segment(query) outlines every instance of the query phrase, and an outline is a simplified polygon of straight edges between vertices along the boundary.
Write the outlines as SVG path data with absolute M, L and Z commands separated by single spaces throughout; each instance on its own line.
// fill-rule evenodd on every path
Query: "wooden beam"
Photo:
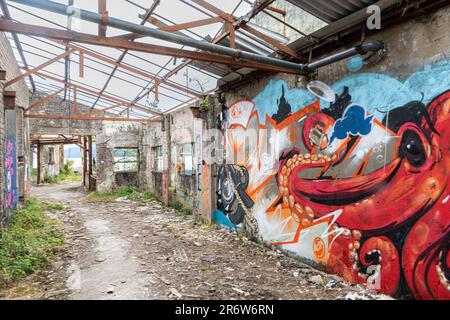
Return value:
M 38 142 L 37 147 L 37 183 L 38 185 L 41 184 L 41 146 Z
M 5 88 L 10 86 L 15 83 L 25 78 L 30 75 L 31 75 L 44 68 L 61 59 L 69 55 L 75 51 L 74 49 L 67 51 L 57 56 L 38 66 L 25 72 L 25 73 L 9 81 L 5 84 Z
M 80 78 L 84 78 L 84 52 L 79 52 L 79 76 Z
M 233 23 L 235 22 L 235 18 L 231 15 L 223 11 L 215 6 L 204 0 L 193 0 L 191 1 L 212 12 L 228 21 L 228 22 Z
M 235 35 L 235 27 L 230 23 L 226 23 L 227 29 L 228 33 L 229 31 L 230 43 L 230 47 L 232 48 L 236 48 Z
M 91 186 L 93 175 L 93 149 L 92 151 L 93 145 L 93 140 L 91 135 L 89 135 L 87 139 L 88 139 L 88 173 L 89 171 L 88 178 L 88 187 L 91 192 L 92 189 L 92 184 Z
M 299 58 L 296 52 L 290 48 L 284 45 L 278 41 L 267 35 L 261 32 L 246 24 L 241 26 L 241 28 L 249 32 L 263 40 L 279 49 L 281 51 L 295 58 Z
M 124 105 L 124 103 L 119 103 L 112 106 L 108 107 L 93 111 L 88 113 L 82 114 L 82 116 L 92 116 L 101 113 L 120 107 Z
M 15 109 L 16 105 L 16 92 L 14 91 L 4 91 L 3 94 L 4 104 L 4 108 L 5 110 L 10 109 Z
M 119 67 L 117 68 L 123 69 L 141 76 L 150 79 L 154 81 L 160 81 L 159 77 L 154 76 L 148 73 L 127 65 L 116 61 L 116 60 L 107 57 L 103 55 L 90 50 L 85 49 L 74 45 L 69 45 L 69 47 L 73 49 L 84 53 L 85 54 L 113 65 Z M 192 96 L 201 97 L 201 95 L 188 89 L 185 87 L 169 82 L 165 82 L 166 85 L 180 91 L 185 92 Z
M 12 32 L 59 40 L 67 40 L 77 42 L 136 51 L 156 54 L 189 59 L 199 61 L 203 61 L 228 65 L 245 67 L 279 73 L 297 74 L 301 73 L 292 70 L 263 63 L 230 57 L 212 53 L 186 50 L 156 45 L 151 45 L 143 43 L 131 42 L 121 39 L 103 38 L 87 34 L 70 31 L 55 29 L 33 25 L 18 23 L 8 20 L 0 19 L 0 31 Z
M 286 10 L 273 6 L 267 6 L 267 8 L 265 9 L 272 11 L 281 15 L 286 16 L 287 13 Z
M 106 5 L 106 0 L 98 0 L 98 13 L 102 15 L 103 19 L 103 23 L 98 25 L 98 33 L 100 37 L 105 37 L 106 35 L 107 26 L 106 24 L 108 17 L 108 13 Z
M 55 97 L 59 94 L 66 89 L 66 85 L 65 87 L 40 100 L 29 107 L 30 108 L 25 109 L 25 112 L 28 112 L 33 109 L 39 106 Z
M 233 16 L 223 11 L 211 4 L 204 0 L 192 0 L 192 2 L 196 3 L 206 9 L 216 14 L 232 24 L 234 24 L 234 27 L 240 27 L 279 49 L 281 51 L 295 58 L 299 58 L 295 51 L 284 45 L 278 41 L 251 27 L 246 24 L 237 25 L 237 19 Z M 229 32 L 229 33 L 231 37 L 231 33 Z
M 53 115 L 31 114 L 26 114 L 25 117 L 35 119 L 56 119 L 69 120 L 92 121 L 101 121 L 124 122 L 138 122 L 149 123 L 162 122 L 162 118 L 154 119 L 150 119 L 128 118 L 123 118 L 101 117 L 97 117 L 75 116 Z
M 218 17 L 213 17 L 211 18 L 210 18 L 199 20 L 189 22 L 185 23 L 177 24 L 169 26 L 161 26 L 160 29 L 164 31 L 171 32 L 198 27 L 208 25 L 215 23 L 222 22 L 224 18 Z
M 73 114 L 76 115 L 77 113 L 77 88 L 75 87 L 73 91 L 74 91 L 73 106 Z

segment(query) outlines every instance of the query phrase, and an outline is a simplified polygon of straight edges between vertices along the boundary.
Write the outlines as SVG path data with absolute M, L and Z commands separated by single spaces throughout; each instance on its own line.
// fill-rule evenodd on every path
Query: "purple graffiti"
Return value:
M 16 206 L 18 202 L 18 196 L 16 178 L 17 171 L 17 167 L 15 149 L 14 143 L 12 139 L 8 139 L 4 164 L 6 188 L 5 189 L 5 209 L 11 208 Z

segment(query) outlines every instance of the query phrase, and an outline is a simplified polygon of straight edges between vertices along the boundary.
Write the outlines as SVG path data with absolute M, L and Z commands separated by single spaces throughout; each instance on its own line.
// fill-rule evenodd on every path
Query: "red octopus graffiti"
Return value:
M 277 179 L 284 203 L 290 207 L 293 214 L 302 225 L 307 226 L 315 219 L 323 217 L 331 212 L 342 210 L 331 230 L 337 234 L 329 249 L 328 265 L 335 272 L 343 276 L 346 280 L 369 285 L 378 281 L 381 292 L 392 295 L 401 290 L 404 282 L 417 299 L 450 299 L 449 272 L 450 257 L 449 253 L 450 225 L 450 90 L 437 98 L 427 106 L 427 116 L 418 121 L 400 122 L 395 134 L 400 137 L 396 155 L 390 163 L 370 174 L 338 179 L 328 178 L 307 179 L 299 177 L 299 173 L 309 168 L 330 167 L 342 161 L 346 150 L 338 150 L 334 155 L 321 155 L 310 141 L 310 132 L 315 128 L 333 125 L 336 119 L 321 111 L 305 121 L 303 139 L 309 153 L 302 154 L 298 148 L 287 151 L 281 157 Z

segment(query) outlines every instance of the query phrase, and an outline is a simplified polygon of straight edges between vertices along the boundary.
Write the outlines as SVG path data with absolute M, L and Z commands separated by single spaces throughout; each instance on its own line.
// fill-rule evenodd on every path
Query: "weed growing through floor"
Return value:
M 89 199 L 94 200 L 112 201 L 121 198 L 125 198 L 129 200 L 136 201 L 151 201 L 159 199 L 154 193 L 147 189 L 141 190 L 137 188 L 133 187 L 125 187 L 109 192 L 91 192 L 88 196 Z
M 189 216 L 193 214 L 192 210 L 189 208 L 185 207 L 182 203 L 178 201 L 174 201 L 174 202 L 169 203 L 169 207 L 170 207 L 176 210 L 180 213 L 185 216 Z
M 69 183 L 72 182 L 80 182 L 82 177 L 71 169 L 73 165 L 73 161 L 68 160 L 60 172 L 58 176 L 52 176 L 46 175 L 44 178 L 44 183 L 51 184 Z
M 55 204 L 51 204 L 32 198 L 22 209 L 18 209 L 14 216 L 8 228 L 0 229 L 0 288 L 11 282 L 40 270 L 46 268 L 59 248 L 64 244 L 64 237 L 57 221 L 48 217 L 45 212 L 62 210 L 65 207 Z

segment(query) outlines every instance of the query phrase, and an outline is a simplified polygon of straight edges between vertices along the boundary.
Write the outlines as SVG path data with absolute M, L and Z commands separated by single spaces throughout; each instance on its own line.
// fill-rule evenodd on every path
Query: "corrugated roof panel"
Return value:
M 364 8 L 377 2 L 377 0 L 286 0 L 291 3 L 310 13 L 315 16 L 329 23 L 337 21 L 359 10 Z

